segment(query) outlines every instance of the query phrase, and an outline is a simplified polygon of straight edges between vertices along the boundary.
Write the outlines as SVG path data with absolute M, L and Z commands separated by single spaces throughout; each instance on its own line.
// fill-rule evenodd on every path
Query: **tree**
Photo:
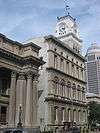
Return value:
M 88 114 L 89 112 L 88 117 L 88 121 L 91 127 L 96 127 L 97 124 L 100 124 L 100 104 L 97 104 L 99 103 L 92 101 L 94 102 L 89 102 L 88 105 Z

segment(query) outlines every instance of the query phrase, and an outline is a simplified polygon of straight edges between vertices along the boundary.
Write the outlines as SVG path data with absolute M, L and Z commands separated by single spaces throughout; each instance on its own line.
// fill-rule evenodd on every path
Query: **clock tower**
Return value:
M 69 12 L 68 15 L 61 17 L 57 17 L 58 21 L 57 19 L 56 29 L 55 36 L 62 41 L 67 44 L 72 48 L 76 51 L 74 52 L 80 52 L 81 47 L 82 45 L 82 41 L 79 37 L 78 27 L 76 22 L 74 18 L 70 16 Z

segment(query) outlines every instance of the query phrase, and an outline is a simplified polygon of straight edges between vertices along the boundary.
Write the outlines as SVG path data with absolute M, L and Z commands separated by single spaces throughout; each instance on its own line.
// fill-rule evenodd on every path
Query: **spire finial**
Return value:
M 70 8 L 68 4 L 68 0 L 64 0 L 65 4 L 65 14 L 67 15 L 71 14 L 69 12 Z

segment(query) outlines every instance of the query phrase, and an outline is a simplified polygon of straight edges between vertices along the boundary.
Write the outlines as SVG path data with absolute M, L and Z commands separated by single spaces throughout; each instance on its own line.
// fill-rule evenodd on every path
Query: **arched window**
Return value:
M 54 90 L 55 94 L 59 95 L 58 94 L 59 85 L 58 87 L 59 84 L 59 80 L 57 76 L 55 76 L 54 79 L 54 88 L 55 92 Z
M 81 110 L 79 110 L 78 113 L 78 122 L 81 122 Z
M 68 92 L 68 98 L 71 98 L 71 84 L 68 80 L 67 86 Z
M 65 108 L 63 106 L 61 109 L 61 121 L 64 122 L 65 118 Z
M 56 105 L 54 108 L 54 121 L 57 122 L 58 122 L 58 107 Z
M 69 107 L 68 112 L 68 122 L 72 121 L 71 120 L 71 111 Z
M 86 113 L 84 109 L 83 113 L 83 117 L 81 118 L 83 118 L 83 122 L 87 121 L 86 120 Z
M 69 74 L 69 63 L 70 62 L 66 61 L 66 73 Z
M 60 93 L 61 91 L 61 96 L 65 96 L 65 81 L 62 79 L 60 83 L 61 87 L 60 90 L 61 88 Z
M 79 67 L 76 67 L 76 73 L 78 79 L 79 77 Z
M 60 62 L 60 70 L 64 71 L 64 61 L 61 57 Z
M 57 55 L 54 55 L 54 68 L 56 68 L 57 70 L 58 66 L 58 59 Z
M 85 101 L 85 89 L 86 88 L 82 87 L 82 101 Z
M 76 122 L 76 109 L 74 109 L 73 112 L 73 121 Z
M 77 87 L 78 94 L 77 99 L 80 100 L 80 94 L 81 92 L 80 91 L 81 89 L 79 84 Z
M 72 95 L 73 99 L 76 99 L 76 87 L 75 83 L 73 83 L 72 88 Z
M 72 66 L 72 70 L 71 68 L 72 74 L 73 77 L 75 73 L 75 67 L 73 63 Z

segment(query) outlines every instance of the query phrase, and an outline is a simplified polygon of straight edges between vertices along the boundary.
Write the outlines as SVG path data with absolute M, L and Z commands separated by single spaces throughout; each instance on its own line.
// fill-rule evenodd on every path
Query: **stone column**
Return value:
M 31 127 L 32 125 L 32 78 L 33 74 L 31 72 L 27 74 L 27 81 L 26 94 L 26 104 L 25 117 L 25 126 L 27 127 Z
M 15 94 L 16 96 L 16 72 L 12 72 L 11 75 L 11 79 L 10 92 L 9 106 L 9 116 L 8 125 L 12 127 L 15 126 L 15 105 L 16 101 L 15 96 L 16 98 Z
M 21 105 L 22 109 L 22 119 L 21 117 L 22 120 L 22 124 L 24 121 L 24 105 L 25 107 L 24 102 L 24 96 L 25 98 L 24 94 L 25 82 L 25 74 L 23 73 L 19 73 L 17 81 L 16 92 L 16 119 L 15 120 L 16 126 L 19 120 L 19 108 Z
M 38 80 L 38 76 L 35 76 L 33 80 L 33 84 L 32 95 L 32 119 L 33 117 L 32 122 L 32 126 L 37 126 L 37 112 L 38 104 L 37 106 L 38 98 L 38 93 L 37 88 Z
M 53 105 L 49 105 L 48 103 L 48 124 L 54 124 L 55 120 L 54 122 L 54 116 L 55 114 L 54 113 L 55 109 L 54 111 L 54 106 Z

